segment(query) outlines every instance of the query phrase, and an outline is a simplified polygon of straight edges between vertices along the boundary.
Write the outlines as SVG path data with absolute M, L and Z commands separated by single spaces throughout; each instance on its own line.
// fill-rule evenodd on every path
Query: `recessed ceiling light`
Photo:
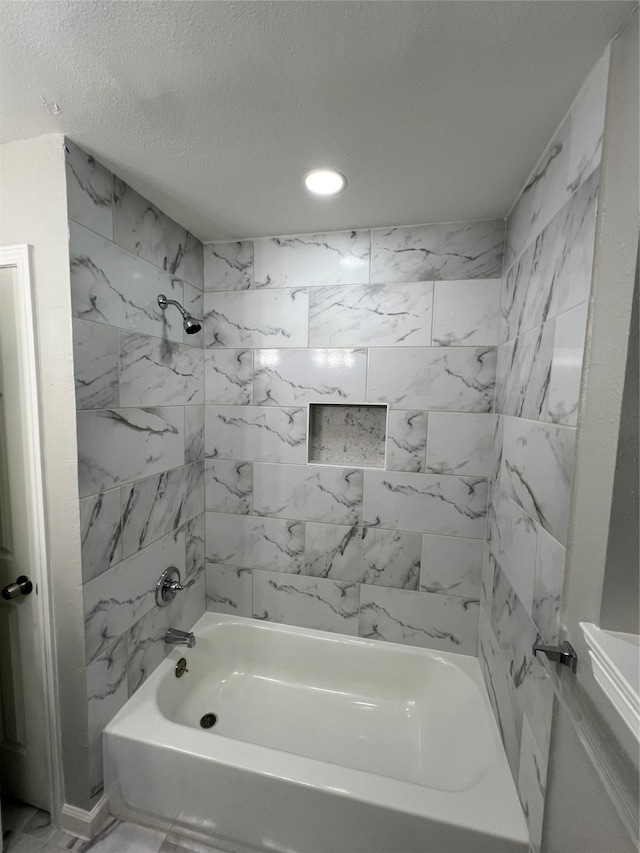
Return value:
M 304 180 L 306 186 L 309 191 L 315 194 L 326 196 L 334 195 L 340 192 L 346 186 L 346 179 L 342 174 L 334 170 L 328 169 L 317 169 L 311 171 L 305 175 Z

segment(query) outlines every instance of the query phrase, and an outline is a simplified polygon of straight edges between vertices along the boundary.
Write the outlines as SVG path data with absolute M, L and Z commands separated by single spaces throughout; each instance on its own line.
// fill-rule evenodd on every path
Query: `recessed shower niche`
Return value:
M 382 404 L 309 403 L 308 464 L 351 465 L 370 468 L 385 469 L 385 457 L 388 405 Z

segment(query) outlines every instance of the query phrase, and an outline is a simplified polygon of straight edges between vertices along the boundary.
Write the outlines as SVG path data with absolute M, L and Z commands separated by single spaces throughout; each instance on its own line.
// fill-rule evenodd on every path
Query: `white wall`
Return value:
M 33 276 L 40 373 L 40 395 L 45 466 L 45 495 L 59 688 L 61 734 L 63 745 L 64 798 L 66 802 L 81 807 L 87 807 L 87 728 L 84 671 L 84 643 L 78 502 L 76 435 L 65 170 L 62 135 L 49 135 L 34 139 L 6 144 L 0 150 L 0 241 L 5 245 L 28 243 L 33 247 Z

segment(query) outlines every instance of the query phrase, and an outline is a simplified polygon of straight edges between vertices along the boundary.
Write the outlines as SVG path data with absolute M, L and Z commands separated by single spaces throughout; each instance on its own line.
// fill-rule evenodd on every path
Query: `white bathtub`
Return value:
M 476 658 L 207 613 L 195 624 L 196 648 L 177 647 L 109 724 L 104 735 L 106 790 L 113 814 L 208 841 L 226 850 L 294 853 L 528 853 L 528 834 Z M 178 658 L 186 657 L 189 672 L 179 679 L 174 674 Z M 202 729 L 199 720 L 208 712 L 219 717 L 213 728 Z

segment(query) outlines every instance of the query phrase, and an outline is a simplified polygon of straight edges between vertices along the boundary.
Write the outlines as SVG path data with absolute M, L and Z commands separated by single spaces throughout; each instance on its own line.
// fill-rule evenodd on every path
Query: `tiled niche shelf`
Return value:
M 388 406 L 385 404 L 309 403 L 308 421 L 309 427 L 307 460 L 309 464 L 348 466 L 385 469 L 385 456 Z

